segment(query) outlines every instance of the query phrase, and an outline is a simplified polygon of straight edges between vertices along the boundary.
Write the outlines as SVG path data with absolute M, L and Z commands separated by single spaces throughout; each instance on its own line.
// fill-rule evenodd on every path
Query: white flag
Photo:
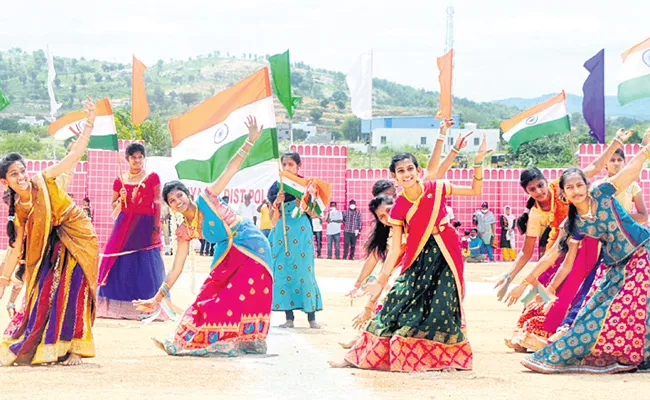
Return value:
M 362 119 L 372 119 L 372 52 L 367 52 L 360 55 L 345 78 L 350 91 L 351 97 L 351 104 L 352 112 L 358 117 Z
M 57 103 L 55 97 L 53 87 L 53 83 L 56 77 L 56 74 L 54 69 L 53 58 L 48 45 L 46 49 L 47 53 L 48 73 L 48 92 L 50 100 L 50 116 L 53 121 L 56 116 L 57 111 L 62 105 L 62 103 Z

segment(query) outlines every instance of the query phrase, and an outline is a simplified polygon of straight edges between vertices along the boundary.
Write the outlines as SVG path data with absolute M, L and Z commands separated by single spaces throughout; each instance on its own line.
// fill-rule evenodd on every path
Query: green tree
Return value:
M 343 110 L 345 108 L 346 104 L 342 101 L 339 100 L 335 103 L 336 105 L 339 110 Z
M 43 150 L 44 145 L 43 144 L 38 137 L 30 133 L 5 133 L 0 136 L 0 154 L 6 154 L 10 152 L 18 152 L 26 158 L 33 158 L 33 155 Z
M 310 116 L 314 122 L 318 122 L 321 118 L 323 114 L 323 112 L 321 109 L 317 108 L 313 108 L 310 112 Z
M 61 84 L 61 81 L 57 76 L 54 81 L 55 86 L 58 88 L 60 88 Z
M 320 101 L 320 105 L 321 107 L 326 109 L 329 104 L 329 100 L 328 99 L 324 99 Z
M 332 95 L 331 97 L 334 102 L 339 101 L 346 102 L 348 99 L 348 97 L 345 92 L 341 91 L 335 91 Z
M 299 141 L 303 141 L 307 138 L 308 134 L 308 132 L 301 129 L 295 129 L 292 131 L 293 135 L 293 139 Z
M 101 73 L 98 72 L 94 74 L 95 81 L 97 82 L 101 82 L 103 78 Z
M 193 105 L 198 103 L 200 100 L 200 94 L 195 92 L 187 92 L 185 93 L 180 93 L 179 95 L 182 103 L 185 104 L 188 109 Z
M 341 127 L 341 131 L 344 138 L 349 141 L 356 142 L 361 135 L 361 120 L 358 118 L 353 116 L 345 119 Z

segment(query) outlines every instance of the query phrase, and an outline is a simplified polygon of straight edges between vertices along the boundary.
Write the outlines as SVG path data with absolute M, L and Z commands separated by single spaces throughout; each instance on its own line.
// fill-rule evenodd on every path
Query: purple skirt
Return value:
M 98 294 L 97 317 L 105 318 L 142 319 L 131 303 L 133 300 L 150 299 L 157 293 L 165 278 L 165 270 L 161 252 L 159 238 L 153 235 L 154 221 L 154 215 L 130 215 L 122 213 L 117 219 L 103 257 L 100 270 Z

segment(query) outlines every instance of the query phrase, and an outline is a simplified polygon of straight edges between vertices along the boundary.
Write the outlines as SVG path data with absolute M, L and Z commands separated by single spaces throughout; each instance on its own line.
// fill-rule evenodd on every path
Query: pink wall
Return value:
M 352 199 L 356 200 L 358 208 L 362 212 L 363 228 L 361 239 L 357 244 L 356 259 L 363 259 L 363 247 L 373 223 L 373 217 L 367 210 L 367 204 L 372 199 L 371 188 L 375 181 L 389 178 L 388 169 L 347 169 L 347 149 L 343 146 L 317 145 L 296 145 L 291 148 L 300 154 L 302 159 L 301 173 L 305 176 L 316 176 L 333 184 L 333 194 L 332 199 L 338 203 L 340 209 L 347 209 L 347 202 Z M 114 222 L 110 219 L 112 194 L 112 184 L 118 173 L 116 153 L 92 150 L 88 154 L 88 161 L 79 163 L 69 189 L 78 203 L 87 195 L 90 199 L 94 212 L 94 223 L 102 248 L 106 242 Z M 483 195 L 478 197 L 452 197 L 450 200 L 456 219 L 462 223 L 462 229 L 471 229 L 472 213 L 480 208 L 482 202 L 487 201 L 498 219 L 506 205 L 510 205 L 517 216 L 523 212 L 527 197 L 519 185 L 520 169 L 486 169 L 485 174 Z M 579 166 L 584 167 L 593 161 L 605 148 L 601 145 L 579 145 Z M 455 184 L 472 185 L 472 171 L 465 169 L 454 169 L 447 172 L 446 178 Z M 645 198 L 650 198 L 650 170 L 646 169 L 642 171 L 640 183 L 644 191 Z M 27 161 L 27 168 L 30 173 L 37 173 L 49 165 L 53 161 Z M 629 160 L 639 150 L 639 145 L 625 145 L 624 150 Z M 561 169 L 543 169 L 544 174 L 550 179 L 555 179 L 561 174 Z M 7 207 L 0 202 L 0 224 L 4 227 L 7 221 Z M 126 171 L 127 166 L 123 156 L 123 150 L 130 141 L 120 141 L 120 161 Z M 0 248 L 7 248 L 7 239 L 5 233 L 0 233 Z M 326 239 L 323 233 L 323 255 L 326 256 Z M 523 238 L 518 234 L 516 241 L 517 246 L 521 245 Z M 497 259 L 500 259 L 499 249 Z

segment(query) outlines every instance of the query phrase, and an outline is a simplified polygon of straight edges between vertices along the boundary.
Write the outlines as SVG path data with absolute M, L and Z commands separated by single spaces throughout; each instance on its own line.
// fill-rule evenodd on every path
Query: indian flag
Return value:
M 321 216 L 331 196 L 331 185 L 318 179 L 308 179 L 302 178 L 286 171 L 281 171 L 280 175 L 283 183 L 278 182 L 278 186 L 282 185 L 285 192 L 294 196 L 299 199 L 303 197 L 310 183 L 316 190 L 315 199 L 310 198 L 310 202 L 315 200 L 314 209 Z
M 249 152 L 241 167 L 240 171 L 233 179 L 230 186 L 245 186 L 245 177 L 258 177 L 270 174 L 277 178 L 278 164 L 269 160 L 279 159 L 275 117 L 268 67 L 264 67 L 247 78 L 202 103 L 180 117 L 170 120 L 168 125 L 172 136 L 172 157 L 179 179 L 206 182 L 212 182 L 222 173 L 229 161 L 244 143 L 248 136 L 248 130 L 245 124 L 246 116 L 255 116 L 258 125 L 264 128 L 261 135 Z
M 88 146 L 89 149 L 108 150 L 118 151 L 118 142 L 115 123 L 111 106 L 109 100 L 105 98 L 96 102 L 96 117 Z M 76 111 L 65 115 L 51 123 L 48 128 L 49 133 L 56 139 L 66 141 L 76 138 L 76 132 L 82 133 L 85 126 L 86 116 L 83 111 Z
M 622 59 L 623 63 L 620 72 L 618 90 L 618 99 L 620 104 L 623 105 L 643 98 L 650 97 L 650 37 L 644 41 L 630 48 L 622 54 Z
M 566 106 L 566 97 L 564 91 L 563 92 L 523 112 L 508 120 L 502 122 L 501 125 L 504 140 L 508 141 L 513 150 L 516 151 L 521 144 L 546 136 L 570 132 L 570 121 Z

